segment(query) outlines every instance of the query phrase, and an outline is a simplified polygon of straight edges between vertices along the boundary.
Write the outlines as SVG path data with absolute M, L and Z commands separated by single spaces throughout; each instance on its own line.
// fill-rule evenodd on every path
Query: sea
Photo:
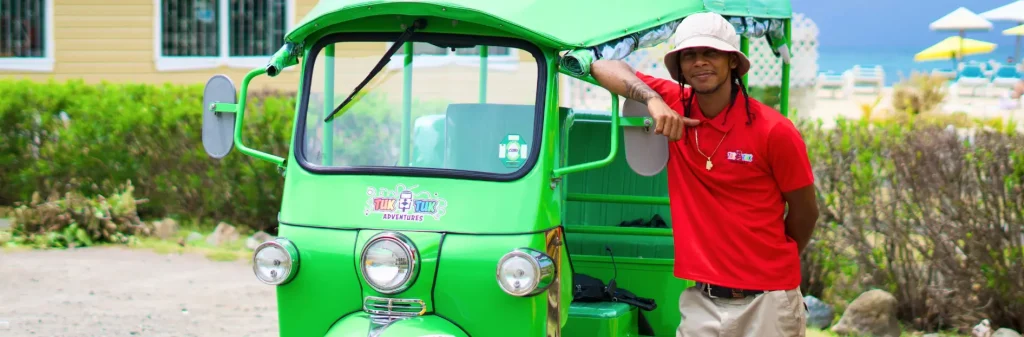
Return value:
M 953 60 L 941 61 L 915 62 L 913 58 L 915 54 L 921 50 L 905 48 L 877 48 L 823 47 L 818 48 L 818 72 L 831 71 L 835 74 L 840 74 L 859 64 L 862 68 L 881 65 L 886 75 L 886 86 L 891 86 L 902 79 L 900 77 L 909 77 L 913 71 L 930 73 L 934 69 L 940 69 L 951 70 L 955 68 Z M 994 60 L 1005 63 L 1008 57 L 1013 57 L 1014 49 L 1010 48 L 999 48 L 992 53 L 965 57 L 967 61 L 987 62 Z

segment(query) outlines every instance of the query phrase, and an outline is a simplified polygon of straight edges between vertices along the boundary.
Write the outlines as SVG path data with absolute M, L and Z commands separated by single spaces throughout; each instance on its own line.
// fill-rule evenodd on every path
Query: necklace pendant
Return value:
M 711 161 L 709 158 L 706 163 L 706 168 L 709 172 L 711 170 L 713 166 Z

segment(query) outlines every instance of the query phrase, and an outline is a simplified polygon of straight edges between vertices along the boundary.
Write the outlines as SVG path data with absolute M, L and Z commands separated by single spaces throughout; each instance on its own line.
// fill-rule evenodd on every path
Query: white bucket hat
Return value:
M 750 63 L 747 57 L 739 51 L 740 38 L 732 24 L 719 14 L 708 12 L 703 12 L 687 16 L 679 25 L 670 40 L 673 49 L 664 56 L 664 63 L 671 77 L 678 82 L 679 65 L 678 58 L 679 52 L 685 49 L 697 47 L 706 47 L 736 54 L 739 60 L 737 70 L 740 76 L 746 74 L 750 67 Z

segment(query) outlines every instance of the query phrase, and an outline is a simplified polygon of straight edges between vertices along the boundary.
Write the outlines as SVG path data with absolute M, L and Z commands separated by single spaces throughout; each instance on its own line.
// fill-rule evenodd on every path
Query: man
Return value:
M 664 57 L 665 66 L 674 81 L 657 78 L 635 71 L 622 61 L 602 60 L 592 63 L 592 75 L 602 86 L 615 93 L 645 103 L 656 124 L 656 131 L 669 139 L 668 183 L 676 251 L 674 273 L 676 277 L 695 281 L 697 285 L 681 292 L 679 307 L 682 319 L 676 336 L 760 336 L 804 336 L 806 313 L 800 290 L 800 253 L 809 241 L 818 215 L 812 172 L 804 142 L 792 122 L 773 109 L 749 97 L 740 80 L 750 67 L 749 60 L 738 51 L 739 39 L 733 27 L 719 14 L 700 13 L 689 16 L 681 23 L 671 41 L 675 48 Z

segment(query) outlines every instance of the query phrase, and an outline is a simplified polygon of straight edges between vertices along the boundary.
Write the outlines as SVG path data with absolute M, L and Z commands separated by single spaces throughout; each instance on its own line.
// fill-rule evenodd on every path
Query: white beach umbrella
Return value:
M 929 29 L 937 31 L 958 31 L 961 38 L 965 36 L 965 31 L 988 31 L 993 29 L 993 25 L 990 21 L 971 11 L 964 7 L 960 7 L 930 24 Z M 962 53 L 957 54 L 962 55 Z
M 1015 1 L 999 7 L 982 13 L 979 16 L 991 21 L 1006 21 L 1013 22 L 1017 24 L 1024 24 L 1024 1 Z M 1021 36 L 1018 34 L 1014 34 L 1017 35 L 1014 59 L 1019 62 L 1021 46 Z
M 933 22 L 929 26 L 930 29 L 938 31 L 946 30 L 961 31 L 987 31 L 993 29 L 992 23 L 987 19 L 975 13 L 964 7 L 961 7 Z

